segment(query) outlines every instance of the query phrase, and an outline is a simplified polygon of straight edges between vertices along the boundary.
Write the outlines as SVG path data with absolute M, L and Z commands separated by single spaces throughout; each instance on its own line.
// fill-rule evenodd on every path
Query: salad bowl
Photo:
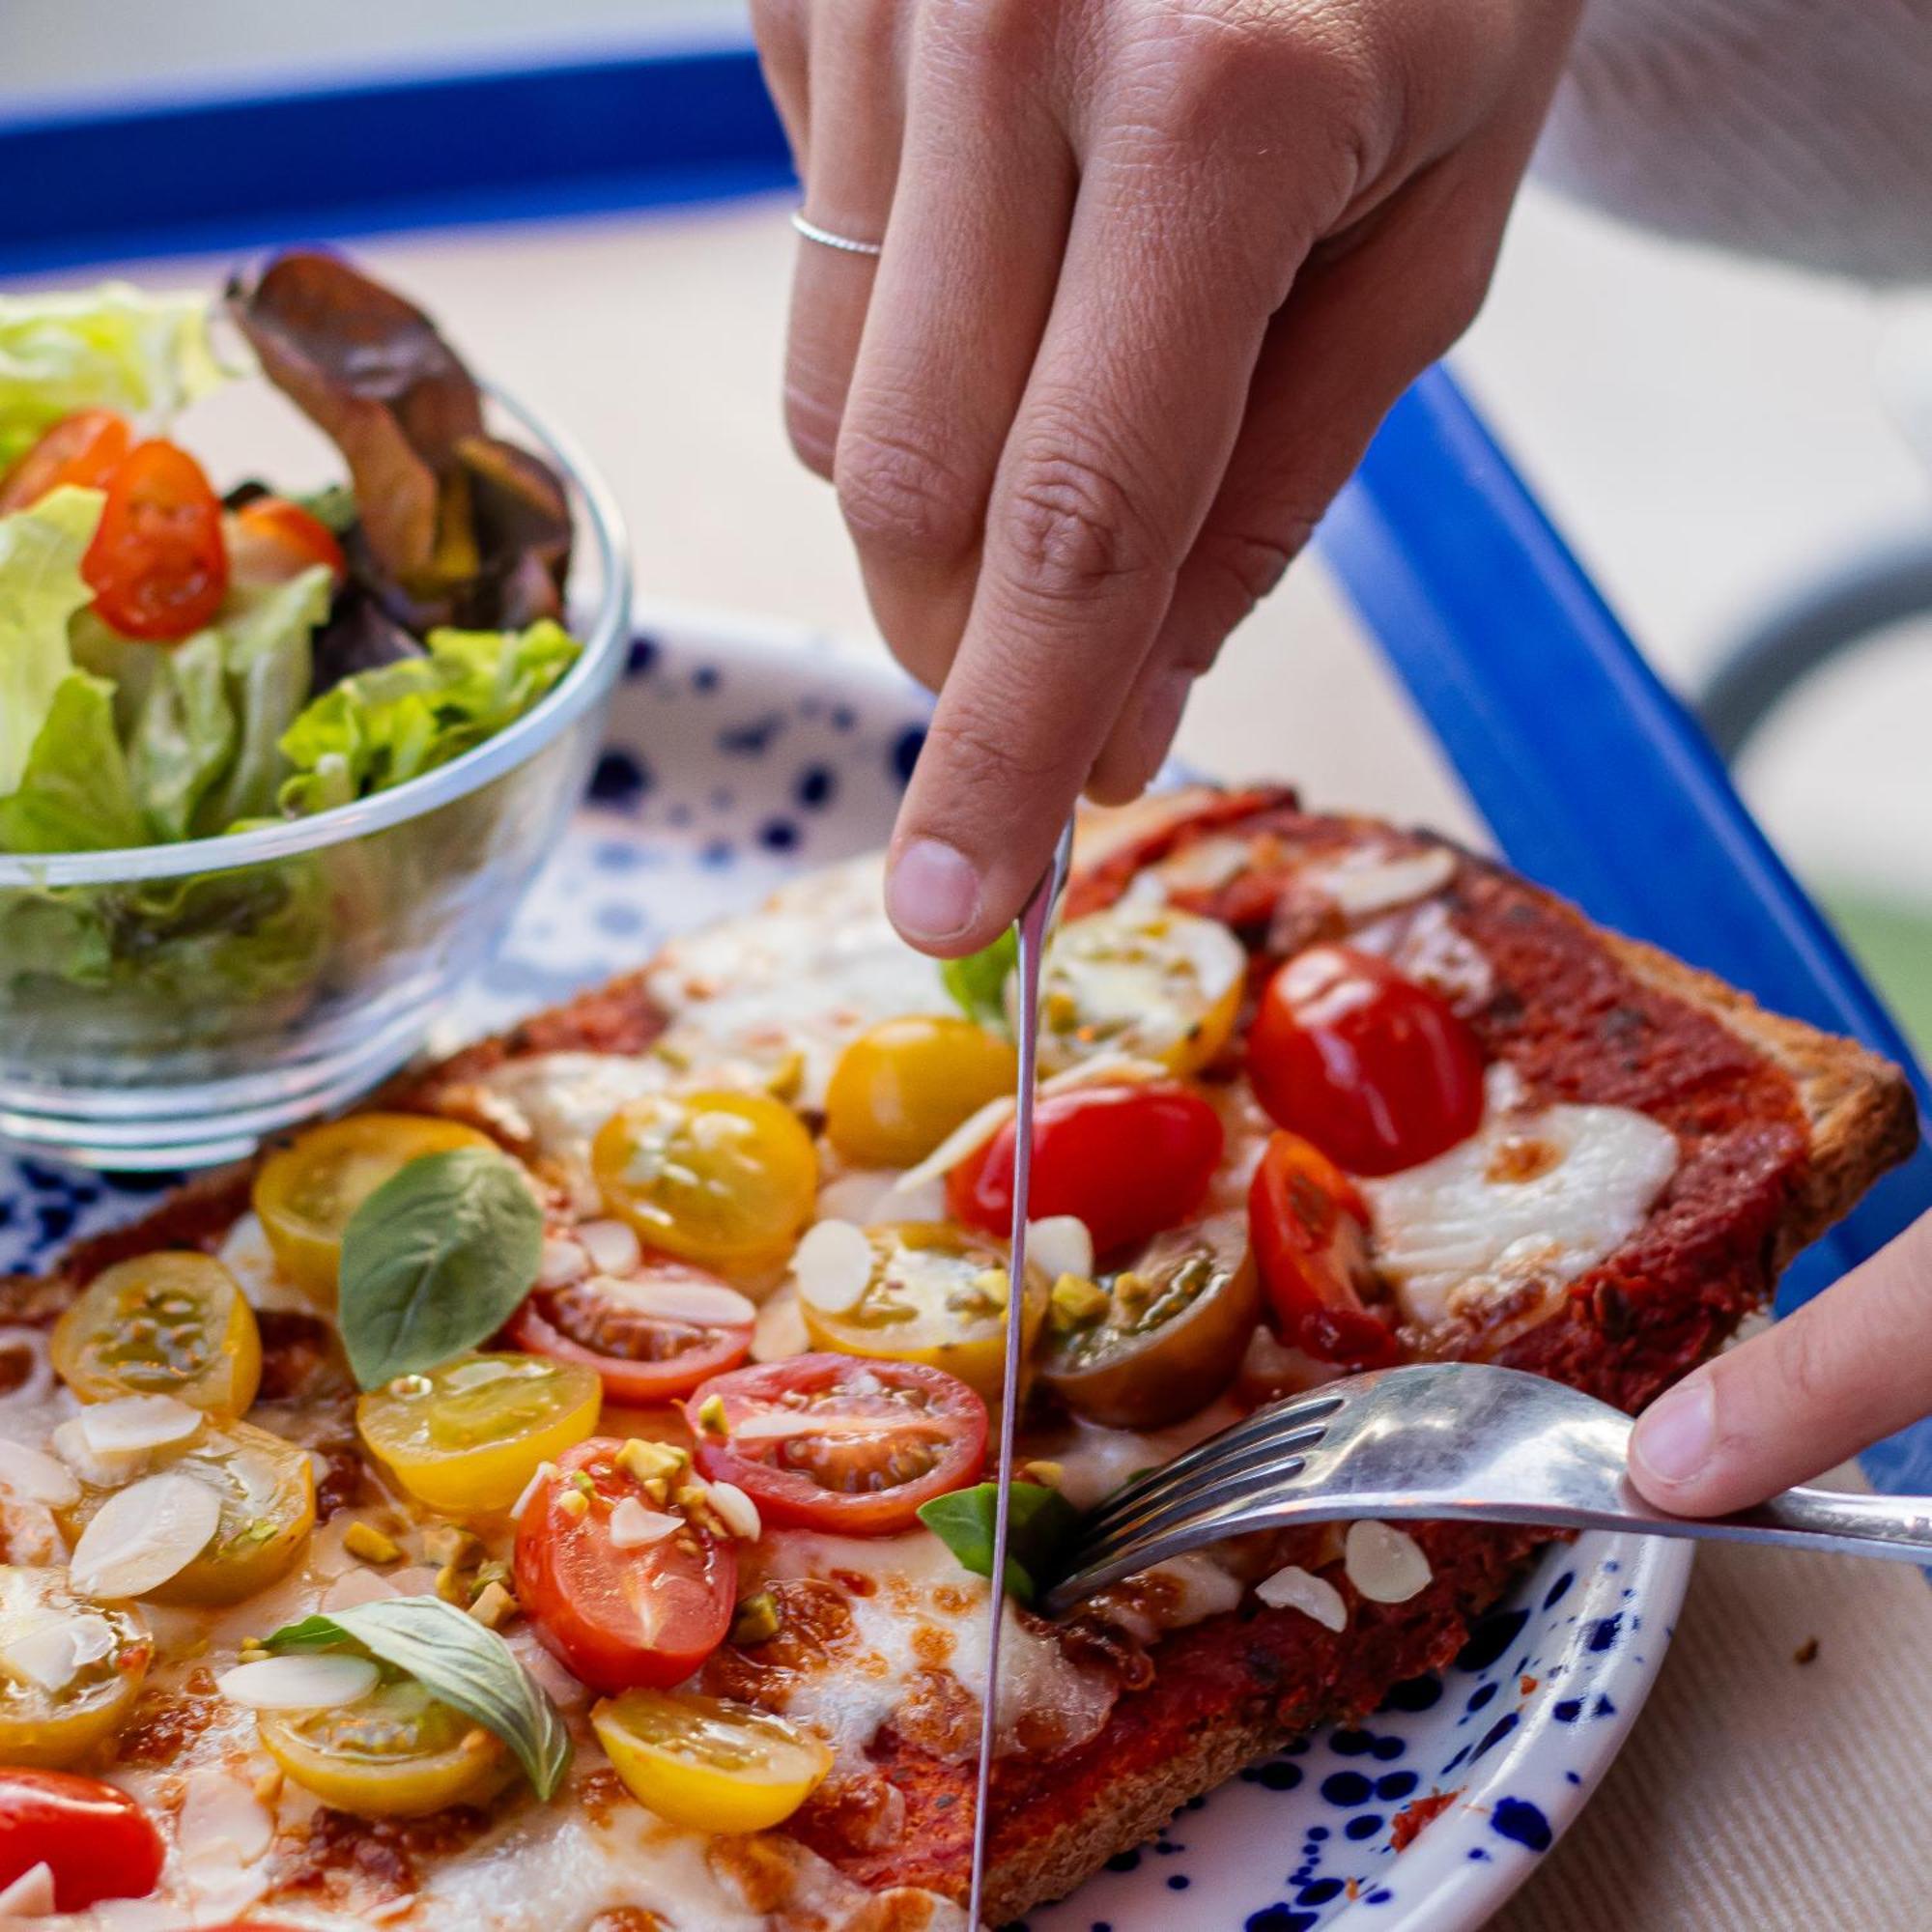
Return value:
M 581 648 L 565 673 L 521 717 L 462 754 L 400 784 L 308 816 L 177 842 L 106 850 L 0 855 L 0 1137 L 18 1149 L 110 1170 L 179 1169 L 238 1158 L 265 1136 L 349 1101 L 408 1059 L 462 980 L 486 960 L 579 799 L 627 650 L 630 581 L 623 528 L 609 495 L 568 438 L 497 392 L 489 408 L 547 460 L 568 495 L 575 536 L 564 615 Z

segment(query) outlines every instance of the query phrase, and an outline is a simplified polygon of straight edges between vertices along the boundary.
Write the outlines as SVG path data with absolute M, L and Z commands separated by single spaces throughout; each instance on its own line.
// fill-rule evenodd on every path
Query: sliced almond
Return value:
M 591 1271 L 591 1261 L 586 1249 L 576 1239 L 550 1236 L 542 1243 L 536 1286 L 544 1290 L 558 1290 L 581 1280 Z
M 1362 1597 L 1377 1603 L 1395 1604 L 1406 1602 L 1420 1593 L 1432 1581 L 1433 1572 L 1425 1551 L 1412 1536 L 1386 1522 L 1365 1520 L 1351 1523 L 1344 1539 L 1345 1574 Z
M 355 1702 L 375 1688 L 380 1672 L 369 1659 L 346 1653 L 325 1652 L 271 1657 L 238 1665 L 216 1678 L 216 1688 L 230 1700 L 252 1709 L 273 1711 L 329 1709 Z
M 79 1485 L 71 1471 L 55 1458 L 22 1443 L 0 1437 L 0 1490 L 15 1500 L 59 1508 L 68 1506 L 79 1499 Z
M 592 1278 L 591 1286 L 598 1293 L 649 1316 L 704 1326 L 748 1325 L 755 1321 L 757 1308 L 748 1297 L 728 1287 L 679 1275 L 659 1275 L 629 1279 L 600 1273 Z
M 684 1519 L 674 1514 L 647 1509 L 637 1497 L 625 1496 L 612 1508 L 609 1520 L 610 1540 L 615 1548 L 626 1549 L 649 1547 L 671 1535 L 683 1526 Z
M 167 1581 L 194 1560 L 215 1533 L 220 1521 L 220 1501 L 212 1488 L 183 1473 L 161 1473 L 144 1478 L 111 1496 L 86 1525 L 74 1548 L 70 1565 L 72 1587 L 83 1594 L 113 1601 L 137 1596 Z
M 635 1271 L 642 1259 L 641 1244 L 636 1231 L 627 1223 L 611 1217 L 581 1223 L 574 1232 L 576 1239 L 587 1254 L 594 1269 L 603 1274 L 627 1275 Z
M 136 1394 L 89 1405 L 79 1414 L 80 1433 L 92 1454 L 104 1461 L 128 1455 L 148 1453 L 186 1441 L 198 1432 L 204 1419 L 200 1411 L 169 1395 Z
M 1028 1261 L 1051 1282 L 1065 1275 L 1090 1280 L 1094 1275 L 1094 1250 L 1092 1234 L 1083 1220 L 1073 1215 L 1055 1215 L 1028 1223 L 1026 1249 Z
M 857 1306 L 871 1281 L 874 1259 L 870 1242 L 864 1230 L 848 1220 L 821 1220 L 806 1231 L 793 1255 L 792 1275 L 800 1300 L 825 1314 L 841 1314 Z
M 54 1914 L 56 1901 L 53 1872 L 48 1862 L 42 1861 L 29 1866 L 0 1891 L 0 1920 L 49 1917 Z
M 0 1669 L 17 1679 L 27 1679 L 51 1694 L 63 1690 L 82 1668 L 112 1654 L 117 1642 L 114 1627 L 103 1617 L 90 1612 L 73 1616 L 52 1617 L 30 1627 L 0 1651 Z
M 707 1485 L 708 1501 L 720 1520 L 732 1536 L 745 1541 L 755 1541 L 762 1532 L 761 1517 L 752 1497 L 737 1486 L 727 1482 L 712 1482 Z
M 1258 1599 L 1272 1607 L 1296 1609 L 1332 1632 L 1342 1632 L 1348 1623 L 1348 1605 L 1338 1590 L 1330 1583 L 1300 1567 L 1292 1565 L 1282 1568 L 1255 1586 Z

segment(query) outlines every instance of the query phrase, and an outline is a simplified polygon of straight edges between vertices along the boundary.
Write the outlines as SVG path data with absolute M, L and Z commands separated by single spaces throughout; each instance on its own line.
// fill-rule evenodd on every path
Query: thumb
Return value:
M 1813 1301 L 1759 1336 L 1698 1370 L 1652 1404 L 1635 1426 L 1630 1451 L 1631 1479 L 1648 1501 L 1680 1515 L 1715 1516 L 1749 1505 L 1833 1466 L 1884 1436 L 1932 1412 L 1932 1215 L 1927 1215 Z

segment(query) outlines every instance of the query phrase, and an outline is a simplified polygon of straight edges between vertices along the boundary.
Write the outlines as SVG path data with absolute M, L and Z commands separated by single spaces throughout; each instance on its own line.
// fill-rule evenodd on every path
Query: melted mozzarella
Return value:
M 791 883 L 755 911 L 669 943 L 646 978 L 647 990 L 672 1020 L 672 1035 L 681 1041 L 701 1037 L 713 1050 L 756 1057 L 780 1041 L 804 1053 L 801 1103 L 819 1107 L 834 1060 L 853 1036 L 872 1024 L 897 1015 L 951 1011 L 935 962 L 910 949 L 895 932 L 883 913 L 883 857 L 875 854 Z
M 1307 869 L 1304 877 L 1350 921 L 1381 914 L 1434 895 L 1446 885 L 1456 870 L 1457 859 L 1447 847 L 1435 846 L 1417 852 L 1397 855 L 1379 844 L 1351 845 L 1339 860 Z
M 314 1298 L 294 1284 L 280 1271 L 259 1217 L 251 1211 L 242 1215 L 232 1226 L 215 1256 L 236 1278 L 247 1302 L 257 1311 L 316 1313 Z
M 1499 1065 L 1490 1069 L 1486 1115 L 1477 1134 L 1434 1160 L 1390 1176 L 1359 1181 L 1372 1213 L 1377 1266 L 1392 1282 L 1406 1319 L 1427 1326 L 1472 1312 L 1525 1285 L 1563 1286 L 1602 1261 L 1634 1235 L 1676 1170 L 1676 1138 L 1666 1127 L 1639 1112 L 1612 1106 L 1560 1104 L 1529 1112 L 1519 1107 L 1520 1088 L 1510 1067 Z

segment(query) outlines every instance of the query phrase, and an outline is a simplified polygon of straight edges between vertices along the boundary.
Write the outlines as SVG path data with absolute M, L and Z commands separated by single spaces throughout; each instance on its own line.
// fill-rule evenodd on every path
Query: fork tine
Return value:
M 1210 1491 L 1198 1485 L 1168 1495 L 1146 1510 L 1097 1528 L 1089 1528 L 1081 1539 L 1081 1549 L 1092 1549 L 1103 1546 L 1148 1545 L 1167 1539 L 1178 1527 L 1201 1518 L 1235 1509 L 1247 1510 L 1260 1498 L 1275 1498 L 1297 1482 L 1307 1467 L 1307 1457 L 1293 1453 L 1264 1465 L 1266 1478 L 1259 1483 L 1219 1485 Z
M 1165 1470 L 1129 1492 L 1125 1492 L 1089 1518 L 1083 1527 L 1089 1535 L 1129 1533 L 1153 1515 L 1179 1501 L 1199 1502 L 1215 1500 L 1249 1477 L 1263 1476 L 1293 1459 L 1298 1463 L 1327 1436 L 1329 1424 L 1320 1422 L 1300 1428 L 1250 1437 L 1244 1442 L 1226 1446 L 1226 1453 L 1203 1462 L 1180 1480 L 1169 1481 Z
M 1100 1502 L 1088 1518 L 1089 1533 L 1096 1533 L 1124 1516 L 1144 1509 L 1170 1490 L 1182 1485 L 1193 1488 L 1266 1461 L 1272 1455 L 1288 1448 L 1309 1446 L 1321 1436 L 1346 1403 L 1341 1395 L 1327 1394 L 1294 1400 L 1256 1411 L 1245 1420 L 1204 1440 L 1166 1464 L 1138 1477 Z

